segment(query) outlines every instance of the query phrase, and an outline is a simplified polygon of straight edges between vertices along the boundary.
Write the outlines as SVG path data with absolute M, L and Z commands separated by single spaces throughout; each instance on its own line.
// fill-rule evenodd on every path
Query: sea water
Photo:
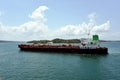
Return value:
M 120 80 L 120 42 L 106 42 L 100 43 L 104 46 L 107 46 L 109 49 L 109 54 L 107 55 L 89 55 L 81 54 L 83 55 L 77 54 L 70 54 L 56 53 L 52 53 L 34 52 L 28 52 L 20 51 L 18 47 L 19 42 L 6 42 L 8 43 L 3 42 L 1 43 L 0 44 L 0 80 Z

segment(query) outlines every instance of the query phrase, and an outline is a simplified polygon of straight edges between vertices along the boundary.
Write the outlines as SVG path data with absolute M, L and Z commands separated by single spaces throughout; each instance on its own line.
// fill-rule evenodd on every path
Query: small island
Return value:
M 45 44 L 50 42 L 57 43 L 69 43 L 67 44 L 72 43 L 80 43 L 81 42 L 80 39 L 63 39 L 55 38 L 57 39 L 49 40 L 36 40 L 26 42 L 28 43 L 32 43 L 36 44 L 40 43 L 41 44 Z

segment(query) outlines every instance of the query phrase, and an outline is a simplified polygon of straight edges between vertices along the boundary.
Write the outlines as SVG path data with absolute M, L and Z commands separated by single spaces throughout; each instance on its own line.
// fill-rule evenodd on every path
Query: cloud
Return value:
M 97 34 L 102 33 L 103 33 L 108 31 L 110 27 L 110 21 L 105 22 L 107 23 L 102 24 L 97 26 L 97 25 L 94 26 L 92 31 L 95 33 L 99 33 Z
M 95 12 L 88 15 L 88 17 L 90 22 L 95 23 L 95 19 L 97 16 L 97 14 Z
M 98 25 L 96 25 L 96 20 L 95 22 L 96 14 L 97 13 L 93 13 L 88 16 L 89 20 L 89 22 L 88 23 L 84 22 L 80 24 L 73 25 L 69 25 L 69 24 L 60 28 L 59 28 L 55 30 L 54 31 L 49 28 L 48 25 L 45 24 L 46 20 L 44 12 L 49 8 L 46 6 L 39 6 L 35 11 L 34 10 L 30 16 L 29 14 L 30 19 L 33 19 L 29 21 L 22 24 L 18 26 L 9 26 L 3 25 L 1 22 L 0 25 L 0 37 L 1 35 L 0 39 L 9 40 L 15 40 L 19 41 L 28 40 L 37 40 L 44 39 L 61 38 L 79 38 L 87 36 L 88 33 L 95 34 L 103 33 L 102 35 L 108 31 L 110 27 L 110 21 L 108 21 L 102 24 Z
M 34 11 L 33 11 L 31 15 L 29 15 L 30 18 L 35 19 L 40 19 L 41 21 L 41 18 L 44 22 L 46 20 L 45 17 L 44 12 L 49 8 L 46 6 L 40 6 Z
M 45 26 L 45 24 L 38 21 L 30 21 L 28 22 L 27 22 L 19 26 L 14 26 L 10 27 L 12 26 L 7 26 L 1 25 L 0 28 L 0 36 L 3 36 L 0 38 L 9 40 L 11 39 L 12 40 L 30 40 L 37 39 L 46 38 L 48 34 L 47 33 L 49 30 L 47 26 L 46 24 Z
M 98 34 L 104 36 L 102 35 L 106 35 L 105 34 L 110 28 L 110 21 L 108 21 L 102 24 L 98 25 L 96 25 L 96 20 L 95 22 L 96 14 L 97 13 L 93 13 L 88 16 L 89 20 L 89 22 L 87 23 L 84 22 L 80 24 L 76 25 L 66 25 L 66 26 L 61 28 L 57 31 L 58 35 L 59 36 L 63 37 L 64 36 L 65 37 L 66 35 L 66 38 L 74 38 L 85 37 L 89 34 L 93 35 L 94 34 Z
M 27 22 L 25 22 L 25 23 L 18 26 L 9 26 L 3 25 L 1 22 L 0 27 L 0 33 L 1 39 L 10 40 L 30 40 L 37 39 L 46 38 L 48 34 L 47 33 L 49 30 L 46 24 L 45 23 L 46 18 L 45 18 L 44 14 L 45 10 L 49 9 L 45 6 L 41 6 L 39 7 L 34 11 L 30 17 L 33 19 L 35 19 Z

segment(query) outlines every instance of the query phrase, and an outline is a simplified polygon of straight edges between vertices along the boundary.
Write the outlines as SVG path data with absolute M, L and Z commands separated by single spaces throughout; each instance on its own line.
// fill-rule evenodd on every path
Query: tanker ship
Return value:
M 61 43 L 63 44 L 57 44 L 50 42 L 46 44 L 37 44 L 31 43 L 33 44 L 29 43 L 23 44 L 18 44 L 18 48 L 19 47 L 21 51 L 37 51 L 42 52 L 55 53 L 53 52 L 58 53 L 64 53 L 79 54 L 108 54 L 108 48 L 106 47 L 101 47 L 99 41 L 99 36 L 97 35 L 93 35 L 92 39 L 82 40 L 81 41 L 79 44 L 76 45 L 70 44 Z

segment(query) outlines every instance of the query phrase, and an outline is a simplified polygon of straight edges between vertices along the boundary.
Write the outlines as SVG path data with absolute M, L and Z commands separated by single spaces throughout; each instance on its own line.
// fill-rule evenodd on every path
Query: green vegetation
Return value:
M 53 39 L 52 42 L 55 43 L 80 43 L 80 40 L 78 39 L 62 39 L 56 38 L 58 39 Z
M 28 42 L 28 43 L 32 43 L 36 44 L 40 43 L 44 44 L 49 42 L 58 43 L 78 43 L 82 42 L 78 39 L 63 39 L 55 38 L 57 39 L 49 40 L 41 40 L 35 41 L 37 40 L 29 41 Z
M 32 40 L 34 41 L 29 41 L 26 43 L 32 43 L 36 44 L 40 43 L 45 44 L 51 41 L 49 40 L 40 40 L 36 41 L 38 40 Z

